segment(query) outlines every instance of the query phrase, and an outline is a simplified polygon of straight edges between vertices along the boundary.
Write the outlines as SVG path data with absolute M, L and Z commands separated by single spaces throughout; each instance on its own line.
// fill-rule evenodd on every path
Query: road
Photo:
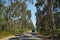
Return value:
M 43 40 L 45 39 L 41 37 L 43 36 L 37 34 L 36 32 L 28 32 L 21 34 L 17 34 L 17 35 L 5 38 L 1 39 L 0 40 Z

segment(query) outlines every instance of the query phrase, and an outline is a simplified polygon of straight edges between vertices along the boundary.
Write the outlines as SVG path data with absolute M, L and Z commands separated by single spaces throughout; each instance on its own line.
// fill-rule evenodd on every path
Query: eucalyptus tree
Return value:
M 26 4 L 20 2 L 16 3 L 18 2 L 13 2 L 15 3 L 11 3 L 7 10 L 7 16 L 9 20 L 7 21 L 11 20 L 9 21 L 12 21 L 20 19 L 20 17 L 24 16 L 23 15 L 23 12 L 25 8 L 24 8 Z M 16 25 L 17 25 L 17 24 L 16 23 Z
M 50 36 L 55 37 L 56 36 L 56 31 L 57 29 L 56 28 L 57 28 L 56 23 L 55 23 L 55 17 L 53 17 L 58 15 L 55 15 L 57 12 L 60 12 L 59 10 L 60 10 L 60 9 L 58 10 L 59 6 L 60 3 L 59 3 L 60 1 L 59 0 L 37 0 L 37 2 L 35 6 L 36 6 L 37 9 L 36 18 L 37 18 L 37 23 L 36 23 L 36 26 L 37 26 L 37 31 L 41 32 L 43 30 L 45 33 L 50 33 L 51 34 Z M 58 3 L 58 4 L 57 3 Z M 58 6 L 57 5 L 58 5 Z M 54 34 L 54 35 L 53 34 Z
M 1 17 L 2 11 L 1 7 L 2 9 L 2 0 L 0 2 L 0 18 L 1 20 L 2 18 Z M 0 27 L 1 26 L 1 22 L 2 23 L 0 19 Z M 1 27 L 0 28 L 1 30 Z
M 30 26 L 29 21 L 31 21 L 31 11 L 29 10 L 27 10 L 27 6 L 25 2 L 26 1 L 20 1 L 22 0 L 18 1 L 20 0 L 14 0 L 14 2 L 11 0 L 10 1 L 11 4 L 7 7 L 6 14 L 7 20 L 7 24 L 9 24 L 11 28 L 11 24 L 14 24 L 12 23 L 16 24 L 17 29 L 22 30 L 23 29 L 24 31 L 24 27 L 26 30 L 28 28 L 29 29 L 27 25 L 29 24 Z
M 5 4 L 4 6 L 3 0 L 0 0 L 0 29 L 3 30 L 5 22 L 4 14 L 4 10 Z

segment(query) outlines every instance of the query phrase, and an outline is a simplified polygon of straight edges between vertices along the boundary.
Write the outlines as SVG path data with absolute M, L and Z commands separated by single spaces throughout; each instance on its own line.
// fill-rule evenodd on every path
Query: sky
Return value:
M 31 18 L 34 25 L 35 27 L 36 25 L 35 26 L 36 22 L 36 16 L 35 15 L 36 11 L 36 7 L 35 6 L 36 0 L 33 0 L 34 4 L 32 4 L 28 2 L 28 8 L 27 9 L 31 10 L 31 13 L 32 17 Z

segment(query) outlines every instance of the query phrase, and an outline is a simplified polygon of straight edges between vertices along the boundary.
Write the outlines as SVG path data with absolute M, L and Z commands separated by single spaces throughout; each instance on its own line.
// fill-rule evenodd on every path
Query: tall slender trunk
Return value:
M 53 24 L 51 29 L 53 29 L 49 31 L 52 33 L 52 37 L 56 36 L 55 35 L 55 33 L 56 27 L 54 17 L 53 6 L 53 1 L 55 0 L 48 0 L 48 12 L 52 20 L 52 24 Z

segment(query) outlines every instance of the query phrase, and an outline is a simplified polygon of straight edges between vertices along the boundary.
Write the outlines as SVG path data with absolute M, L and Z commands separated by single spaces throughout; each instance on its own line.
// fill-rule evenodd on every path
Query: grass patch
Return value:
M 3 38 L 14 35 L 19 34 L 25 33 L 26 32 L 31 30 L 26 29 L 28 30 L 24 30 L 16 31 L 9 31 L 11 32 L 7 31 L 9 32 L 4 31 L 0 32 L 0 39 Z
M 13 35 L 12 33 L 8 32 L 0 32 L 0 39 L 6 37 Z

